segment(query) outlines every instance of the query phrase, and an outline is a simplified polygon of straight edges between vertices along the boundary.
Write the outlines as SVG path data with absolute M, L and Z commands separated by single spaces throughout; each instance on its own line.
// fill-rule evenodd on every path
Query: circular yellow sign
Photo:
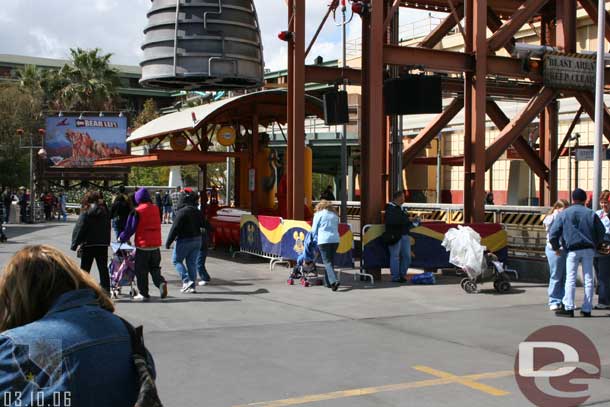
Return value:
M 187 138 L 183 135 L 177 135 L 172 137 L 171 136 L 170 145 L 173 151 L 184 151 L 187 145 Z
M 236 133 L 233 127 L 226 126 L 219 129 L 216 136 L 218 143 L 224 146 L 230 146 L 234 144 L 236 139 Z

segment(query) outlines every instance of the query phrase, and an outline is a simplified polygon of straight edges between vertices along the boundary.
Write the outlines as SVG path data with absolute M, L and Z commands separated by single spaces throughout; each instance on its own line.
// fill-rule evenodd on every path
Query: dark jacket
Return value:
M 568 251 L 572 251 L 586 249 L 597 249 L 602 242 L 605 234 L 605 228 L 597 215 L 591 210 L 580 204 L 575 204 L 561 212 L 553 222 L 549 235 L 549 241 L 554 251 L 559 249 L 560 245 L 560 238 L 563 243 L 563 247 Z
M 398 206 L 392 203 L 387 203 L 385 211 L 385 221 L 386 231 L 391 234 L 404 235 L 408 234 L 410 230 L 413 226 L 406 211 L 404 211 Z
M 78 246 L 88 247 L 89 246 L 109 246 L 111 238 L 111 231 L 109 211 L 104 204 L 93 204 L 86 210 L 81 213 L 75 226 L 73 231 L 72 238 L 71 250 L 76 250 Z
M 131 208 L 127 197 L 123 194 L 118 194 L 115 199 L 110 210 L 110 216 L 112 219 L 116 219 L 116 223 L 117 227 L 120 231 L 124 230 L 127 219 L 131 211 Z
M 204 225 L 200 210 L 196 206 L 196 197 L 192 194 L 185 194 L 182 198 L 178 205 L 178 209 L 166 242 L 166 247 L 168 247 L 177 239 L 185 239 L 201 237 L 202 229 Z

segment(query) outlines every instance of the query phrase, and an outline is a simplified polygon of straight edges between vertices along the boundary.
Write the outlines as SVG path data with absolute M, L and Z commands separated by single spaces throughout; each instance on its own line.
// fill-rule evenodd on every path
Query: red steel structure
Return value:
M 305 65 L 305 0 L 288 0 L 288 29 L 295 34 L 288 48 L 289 117 L 288 159 L 292 160 L 290 181 L 303 177 L 304 113 L 302 108 L 305 82 L 339 83 L 345 79 L 351 84 L 362 86 L 360 131 L 361 149 L 361 224 L 379 223 L 384 203 L 387 199 L 389 174 L 388 154 L 389 126 L 383 111 L 383 81 L 391 66 L 406 67 L 419 66 L 425 71 L 449 74 L 443 81 L 444 95 L 453 94 L 454 100 L 420 132 L 403 152 L 403 166 L 414 160 L 416 156 L 459 111 L 465 109 L 464 157 L 452 157 L 462 161 L 464 169 L 464 222 L 484 222 L 485 172 L 511 145 L 540 179 L 540 205 L 547 205 L 555 201 L 557 196 L 558 119 L 557 98 L 576 97 L 585 112 L 594 117 L 594 98 L 591 92 L 544 87 L 539 63 L 527 66 L 518 58 L 498 56 L 496 52 L 503 48 L 511 52 L 515 43 L 514 35 L 525 25 L 540 21 L 540 44 L 554 47 L 564 53 L 576 53 L 576 15 L 578 4 L 586 11 L 593 21 L 597 20 L 597 1 L 591 0 L 547 0 L 363 0 L 366 9 L 362 15 L 362 70 Z M 451 11 L 444 20 L 416 46 L 402 46 L 390 43 L 393 19 L 400 7 L 433 10 L 438 8 Z M 464 38 L 464 52 L 457 52 L 433 49 L 456 25 Z M 296 219 L 302 219 L 303 188 L 297 180 L 287 185 L 291 204 L 290 215 Z M 493 97 L 516 98 L 528 101 L 522 111 L 510 120 L 495 102 Z M 532 148 L 522 136 L 528 125 L 539 117 L 539 149 Z M 501 132 L 488 146 L 485 141 L 486 115 Z M 610 115 L 606 108 L 604 118 L 604 134 L 610 141 Z M 610 14 L 606 20 L 605 36 L 610 41 Z M 335 9 L 339 3 L 335 1 L 329 7 Z

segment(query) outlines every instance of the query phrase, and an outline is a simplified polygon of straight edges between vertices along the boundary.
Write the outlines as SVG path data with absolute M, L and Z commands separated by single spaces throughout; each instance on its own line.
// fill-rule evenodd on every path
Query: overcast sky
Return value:
M 151 4 L 151 0 L 0 0 L 0 53 L 57 58 L 68 58 L 70 48 L 101 48 L 104 52 L 113 53 L 112 62 L 117 64 L 138 65 L 141 56 L 140 45 L 143 38 L 142 30 L 146 24 L 146 13 Z M 277 39 L 277 33 L 286 28 L 287 9 L 283 0 L 255 0 L 262 32 L 266 67 L 275 70 L 286 67 L 286 48 L 284 43 Z M 326 60 L 339 58 L 341 53 L 340 30 L 330 19 L 327 23 L 311 53 L 310 60 L 320 55 Z M 307 5 L 307 27 L 308 39 L 313 35 L 326 10 L 329 0 L 308 0 Z M 401 12 L 401 24 L 426 17 L 427 12 Z M 359 37 L 360 21 L 357 15 L 349 26 L 349 37 Z

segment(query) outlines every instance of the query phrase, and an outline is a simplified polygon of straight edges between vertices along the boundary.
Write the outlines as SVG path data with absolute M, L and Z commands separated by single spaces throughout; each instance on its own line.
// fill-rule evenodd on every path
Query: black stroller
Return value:
M 485 267 L 483 267 L 483 272 L 480 273 L 466 266 L 461 268 L 467 277 L 463 278 L 460 284 L 463 290 L 470 294 L 478 292 L 478 286 L 476 285 L 486 282 L 493 282 L 494 289 L 499 293 L 503 294 L 509 292 L 511 289 L 511 284 L 509 274 L 510 270 L 506 270 L 503 263 L 499 261 L 496 255 L 490 252 L 484 254 Z

